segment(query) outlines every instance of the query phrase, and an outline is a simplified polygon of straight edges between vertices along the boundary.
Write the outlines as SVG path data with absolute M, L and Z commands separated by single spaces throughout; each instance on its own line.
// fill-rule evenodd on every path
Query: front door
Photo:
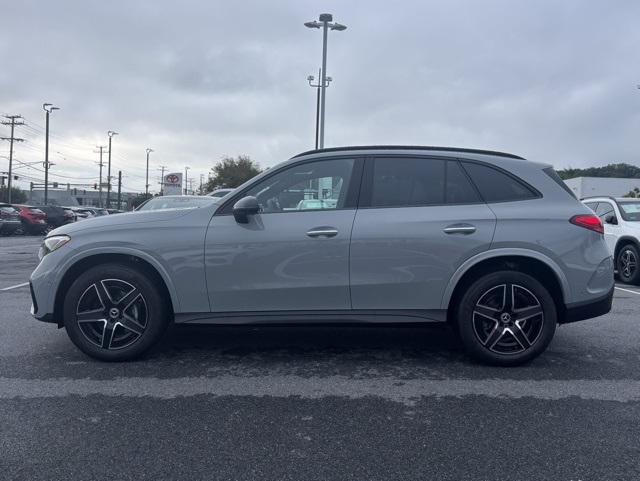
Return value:
M 355 189 L 359 188 L 360 162 L 350 157 L 298 163 L 282 168 L 240 192 L 212 218 L 207 231 L 205 251 L 206 275 L 211 309 L 215 312 L 237 312 L 350 309 L 349 278 L 349 247 L 356 206 Z M 255 196 L 261 207 L 260 213 L 248 217 L 248 223 L 237 223 L 232 213 L 232 204 L 244 196 Z

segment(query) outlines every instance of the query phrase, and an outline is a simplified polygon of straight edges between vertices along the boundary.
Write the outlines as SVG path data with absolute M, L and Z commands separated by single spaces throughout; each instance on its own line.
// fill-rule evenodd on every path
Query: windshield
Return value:
M 628 221 L 640 221 L 640 200 L 636 201 L 628 201 L 618 202 L 622 217 Z
M 137 209 L 139 211 L 174 209 L 180 209 L 204 207 L 216 203 L 219 199 L 206 196 L 198 197 L 179 196 L 173 197 L 161 197 L 163 196 L 151 199 Z

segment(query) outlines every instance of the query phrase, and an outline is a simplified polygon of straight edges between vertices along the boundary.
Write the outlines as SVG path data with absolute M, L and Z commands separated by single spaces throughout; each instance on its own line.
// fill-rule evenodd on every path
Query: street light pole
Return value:
M 184 190 L 184 195 L 187 195 L 188 193 L 188 170 L 191 168 L 187 166 L 185 166 L 185 171 Z
M 324 13 L 319 16 L 319 21 L 306 22 L 304 25 L 309 28 L 314 28 L 318 29 L 322 28 L 323 32 L 322 72 L 320 79 L 321 98 L 320 101 L 319 149 L 324 148 L 325 107 L 326 101 L 326 97 L 327 77 L 326 73 L 327 53 L 327 39 L 329 30 L 344 31 L 347 27 L 341 24 L 333 22 L 332 14 Z
M 43 109 L 46 113 L 45 134 L 45 155 L 44 166 L 45 170 L 44 189 L 44 205 L 48 205 L 48 188 L 49 154 L 49 123 L 50 113 L 54 110 L 59 110 L 59 108 L 54 106 L 49 103 L 43 103 Z
M 111 191 L 111 168 L 112 146 L 112 137 L 119 134 L 118 133 L 110 130 L 108 133 L 109 140 L 108 143 L 108 161 L 107 184 L 107 188 L 106 207 L 109 208 L 111 207 L 110 201 Z
M 145 195 L 148 195 L 149 183 L 149 177 L 148 179 L 149 173 L 149 155 L 151 151 L 152 153 L 154 149 L 148 148 L 146 150 L 146 178 Z
M 319 135 L 320 113 L 321 85 L 320 81 L 321 77 L 321 69 L 319 69 L 318 78 L 318 83 L 314 85 L 315 76 L 308 76 L 307 79 L 311 87 L 316 88 L 317 92 L 316 105 L 316 117 L 315 140 L 315 149 L 317 150 L 319 147 Z M 327 87 L 328 87 L 333 78 L 327 76 Z

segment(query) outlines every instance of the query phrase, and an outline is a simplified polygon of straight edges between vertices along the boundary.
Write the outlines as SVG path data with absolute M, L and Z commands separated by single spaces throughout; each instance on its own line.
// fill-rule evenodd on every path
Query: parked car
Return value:
M 190 195 L 174 195 L 170 196 L 164 196 L 152 197 L 140 205 L 136 210 L 137 211 L 159 210 L 174 209 L 187 209 L 208 206 L 218 202 L 219 198 L 214 197 Z
M 21 230 L 23 234 L 39 235 L 43 234 L 47 229 L 48 227 L 46 215 L 43 211 L 35 207 L 26 205 L 13 205 L 19 212 L 21 223 Z
M 32 207 L 34 207 L 45 213 L 48 226 L 51 229 L 53 229 L 74 221 L 75 220 L 75 216 L 71 210 L 66 209 L 62 207 L 51 205 L 36 205 Z
M 4 203 L 0 203 L 0 235 L 4 236 L 8 236 L 13 234 L 20 229 L 21 225 L 20 215 L 19 210 L 15 208 L 10 204 Z
M 55 229 L 43 242 L 39 255 L 41 260 L 31 277 L 34 317 L 63 326 L 78 349 L 101 360 L 123 360 L 135 358 L 157 343 L 170 322 L 222 324 L 312 322 L 349 323 L 444 323 L 456 329 L 467 351 L 479 360 L 500 365 L 516 365 L 533 359 L 546 349 L 558 325 L 603 315 L 611 309 L 614 285 L 612 258 L 605 243 L 601 219 L 572 195 L 550 165 L 527 161 L 515 155 L 478 150 L 426 147 L 354 147 L 327 149 L 300 154 L 248 181 L 222 202 L 189 209 L 146 210 L 89 220 Z M 301 200 L 309 200 L 314 191 L 316 200 L 331 199 L 337 202 L 308 203 L 309 209 L 298 209 Z
M 116 209 L 106 209 L 109 215 L 110 214 L 117 214 L 126 212 L 124 210 Z
M 640 199 L 628 198 L 600 197 L 583 198 L 584 203 L 598 215 L 604 224 L 604 234 L 605 240 L 613 257 L 619 279 L 623 282 L 631 284 L 640 284 Z
M 69 207 L 75 214 L 79 220 L 107 215 L 110 213 L 107 210 L 102 208 L 84 207 Z
M 218 197 L 223 197 L 234 190 L 235 189 L 229 188 L 219 188 L 207 194 L 207 196 Z

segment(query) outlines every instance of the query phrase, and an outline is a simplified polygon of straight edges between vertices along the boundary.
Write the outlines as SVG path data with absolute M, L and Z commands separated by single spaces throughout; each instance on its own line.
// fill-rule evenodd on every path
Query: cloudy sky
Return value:
M 503 150 L 552 163 L 557 167 L 599 165 L 613 161 L 640 164 L 640 15 L 640 1 L 535 0 L 361 1 L 185 1 L 34 1 L 3 2 L 0 24 L 0 114 L 22 114 L 28 123 L 16 132 L 27 141 L 16 146 L 17 161 L 27 163 L 43 160 L 44 101 L 62 107 L 52 115 L 51 157 L 53 180 L 93 183 L 98 175 L 96 145 L 105 145 L 109 129 L 120 132 L 113 144 L 113 171 L 123 170 L 125 190 L 144 190 L 145 147 L 153 147 L 150 172 L 156 183 L 160 164 L 176 172 L 191 166 L 190 176 L 199 178 L 223 155 L 248 154 L 266 168 L 314 145 L 315 91 L 307 85 L 306 76 L 316 74 L 321 58 L 321 32 L 303 27 L 303 23 L 326 11 L 349 29 L 330 33 L 328 73 L 334 80 L 327 92 L 326 146 L 375 143 L 445 145 Z M 41 164 L 29 169 L 18 163 L 16 173 L 41 179 Z M 8 170 L 8 142 L 1 142 L 0 171 Z M 8 136 L 8 129 L 0 125 L 0 136 Z

